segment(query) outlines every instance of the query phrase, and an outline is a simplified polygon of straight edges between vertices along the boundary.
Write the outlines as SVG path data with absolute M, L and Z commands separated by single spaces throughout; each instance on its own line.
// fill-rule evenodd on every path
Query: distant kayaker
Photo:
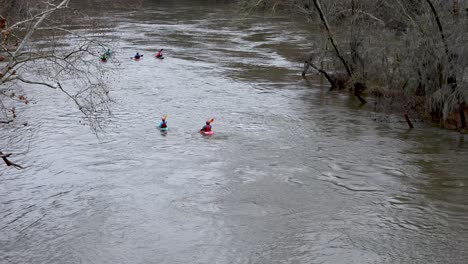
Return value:
M 139 54 L 139 53 L 138 51 L 134 57 L 134 59 L 141 59 L 139 58 L 143 56 Z
M 163 116 L 161 123 L 160 124 L 160 128 L 167 128 L 167 123 L 165 118 Z
M 210 122 L 211 121 L 207 121 L 205 126 L 203 126 L 203 128 L 199 131 L 204 132 L 210 132 L 212 128 Z
M 157 58 L 159 58 L 163 57 L 163 52 L 162 54 L 163 49 L 159 49 L 161 50 L 154 56 Z

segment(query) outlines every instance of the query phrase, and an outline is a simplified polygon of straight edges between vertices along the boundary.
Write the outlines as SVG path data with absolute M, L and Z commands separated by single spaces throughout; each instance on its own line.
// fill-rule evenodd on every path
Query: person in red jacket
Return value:
M 160 124 L 160 128 L 167 128 L 167 123 L 165 119 L 166 118 L 163 118 Z
M 163 56 L 162 52 L 163 50 L 164 49 L 160 49 L 160 51 L 154 56 L 157 58 L 162 58 Z
M 210 132 L 211 130 L 211 126 L 209 121 L 207 121 L 205 126 L 203 126 L 203 128 L 199 131 L 204 132 Z

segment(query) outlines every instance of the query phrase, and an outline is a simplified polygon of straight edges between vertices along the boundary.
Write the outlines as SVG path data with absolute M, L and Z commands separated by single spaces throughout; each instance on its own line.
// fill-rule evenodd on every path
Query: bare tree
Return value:
M 457 128 L 466 129 L 465 113 L 468 96 L 468 84 L 465 79 L 465 73 L 468 67 L 468 50 L 466 46 L 468 17 L 461 13 L 463 1 L 457 0 L 333 0 L 329 1 L 311 0 L 244 0 L 243 4 L 250 7 L 273 8 L 277 11 L 287 9 L 289 13 L 302 14 L 309 22 L 320 24 L 324 30 L 324 35 L 335 52 L 330 53 L 325 50 L 316 50 L 305 60 L 303 76 L 310 66 L 325 76 L 332 86 L 351 86 L 357 95 L 364 88 L 377 97 L 376 110 L 407 113 L 412 112 L 424 118 L 430 116 L 433 120 L 443 122 L 458 114 Z M 332 64 L 332 68 L 316 67 L 322 64 L 319 57 L 312 55 L 317 54 L 331 54 L 338 63 Z
M 73 101 L 88 121 L 92 128 L 96 130 L 101 129 L 101 121 L 110 115 L 110 102 L 109 91 L 103 78 L 105 73 L 98 61 L 97 56 L 104 51 L 105 45 L 88 35 L 85 28 L 71 29 L 71 25 L 86 18 L 82 13 L 69 7 L 71 0 L 49 0 L 45 1 L 23 0 L 0 0 L 2 3 L 0 9 L 0 111 L 0 123 L 7 124 L 13 124 L 15 119 L 18 114 L 12 104 L 16 102 L 29 103 L 28 95 L 22 92 L 22 87 L 29 86 L 33 89 L 51 89 L 60 91 Z M 12 154 L 0 152 L 0 156 L 8 166 L 22 167 L 8 160 Z

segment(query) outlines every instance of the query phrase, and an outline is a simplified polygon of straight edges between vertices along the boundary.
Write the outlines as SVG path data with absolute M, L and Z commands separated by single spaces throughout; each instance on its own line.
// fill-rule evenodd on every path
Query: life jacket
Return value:
M 204 131 L 207 131 L 205 132 L 211 131 L 211 126 L 209 125 L 205 125 L 204 127 Z
M 161 122 L 160 128 L 161 127 L 162 128 L 166 128 L 167 127 L 167 123 L 165 122 Z
M 160 50 L 156 55 L 156 57 L 162 57 L 162 53 Z

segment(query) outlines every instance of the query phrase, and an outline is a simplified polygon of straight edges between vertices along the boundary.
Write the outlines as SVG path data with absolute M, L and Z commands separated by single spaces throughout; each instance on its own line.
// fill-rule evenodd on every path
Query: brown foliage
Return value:
M 355 89 L 358 82 L 372 87 L 373 93 L 379 95 L 387 101 L 379 100 L 380 108 L 404 113 L 410 109 L 419 111 L 421 115 L 439 116 L 444 120 L 451 119 L 452 113 L 456 113 L 468 101 L 468 82 L 465 78 L 465 73 L 468 67 L 468 49 L 466 45 L 468 16 L 461 16 L 460 0 L 368 0 L 336 1 L 314 0 L 274 0 L 254 1 L 244 0 L 244 5 L 255 6 L 261 4 L 263 8 L 281 7 L 297 14 L 302 14 L 306 20 L 321 26 L 324 30 L 323 38 L 329 41 L 335 51 L 331 58 L 336 63 L 319 68 L 311 65 L 323 65 L 321 61 L 308 60 L 311 66 L 322 74 L 327 73 L 327 78 L 334 87 L 351 84 L 338 77 L 333 72 L 346 72 L 351 77 L 355 92 L 359 93 L 362 88 Z M 314 50 L 315 53 L 330 54 L 327 50 Z M 411 106 L 413 101 L 418 101 L 417 106 Z M 459 117 L 464 120 L 464 114 Z

